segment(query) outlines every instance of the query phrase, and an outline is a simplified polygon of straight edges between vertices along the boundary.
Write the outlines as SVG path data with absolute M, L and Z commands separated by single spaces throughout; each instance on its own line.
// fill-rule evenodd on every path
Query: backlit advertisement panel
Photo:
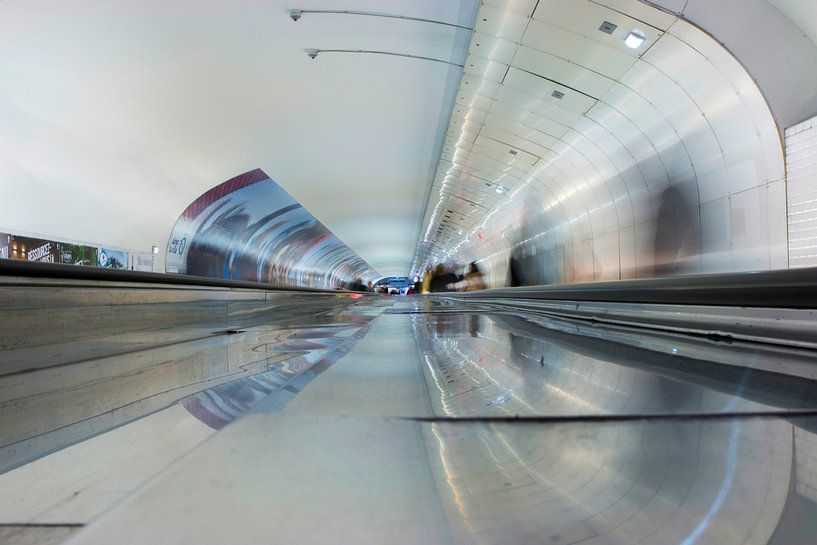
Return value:
M 368 279 L 378 276 L 374 270 L 259 168 L 236 177 L 210 190 L 188 206 L 173 228 L 167 249 L 166 272 L 210 277 L 273 283 L 278 285 L 332 288 L 343 285 L 357 278 Z
M 0 259 L 10 259 L 10 249 L 9 245 L 10 241 L 10 235 L 7 233 L 0 233 Z
M 9 258 L 14 259 L 40 262 L 55 263 L 59 262 L 58 243 L 54 241 L 16 235 L 9 236 L 8 247 Z
M 107 248 L 99 248 L 97 264 L 100 268 L 123 269 L 127 269 L 129 265 L 129 260 L 128 253 L 120 250 L 115 250 Z
M 97 266 L 98 258 L 98 248 L 83 245 L 66 243 L 59 243 L 59 263 L 66 264 L 84 266 Z

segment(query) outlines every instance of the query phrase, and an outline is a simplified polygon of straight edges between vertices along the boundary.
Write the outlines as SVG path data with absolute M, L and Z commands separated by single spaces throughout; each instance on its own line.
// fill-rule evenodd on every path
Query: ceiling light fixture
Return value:
M 507 191 L 507 188 L 505 188 L 501 186 L 497 186 L 495 190 L 497 193 L 502 194 Z
M 608 21 L 603 21 L 599 28 L 599 31 L 612 35 L 613 31 L 614 32 L 617 27 L 617 25 Z
M 627 36 L 624 41 L 626 46 L 632 49 L 635 49 L 641 46 L 641 45 L 645 40 L 645 36 L 643 32 L 639 30 L 632 30 Z

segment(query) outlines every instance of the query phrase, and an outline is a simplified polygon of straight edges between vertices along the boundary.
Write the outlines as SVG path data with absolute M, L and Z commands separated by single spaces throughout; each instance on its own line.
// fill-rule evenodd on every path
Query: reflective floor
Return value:
M 93 375 L 92 358 L 61 367 L 75 386 L 39 393 L 40 380 L 27 374 L 0 377 L 4 473 L 0 477 L 0 540 L 24 544 L 20 528 L 52 528 L 51 542 L 94 543 L 273 543 L 654 544 L 814 544 L 817 533 L 817 386 L 814 381 L 765 370 L 770 362 L 781 366 L 817 363 L 812 352 L 638 333 L 637 342 L 623 343 L 622 331 L 553 321 L 469 305 L 423 299 L 367 298 L 340 302 L 330 313 L 256 315 L 217 341 L 190 340 L 176 347 L 173 359 L 156 347 L 150 367 L 166 368 L 166 374 L 133 373 L 131 367 L 109 363 L 106 380 L 80 380 Z M 184 349 L 203 356 L 191 359 Z

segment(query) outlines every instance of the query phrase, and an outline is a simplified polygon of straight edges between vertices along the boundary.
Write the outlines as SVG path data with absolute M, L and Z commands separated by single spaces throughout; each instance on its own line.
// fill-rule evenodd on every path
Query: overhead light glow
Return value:
M 629 33 L 625 39 L 625 45 L 632 49 L 635 49 L 641 46 L 641 44 L 645 41 L 645 37 L 644 33 L 639 30 L 634 30 Z
M 500 186 L 496 186 L 496 187 L 495 191 L 500 194 L 505 193 L 503 192 L 507 191 L 507 188 Z

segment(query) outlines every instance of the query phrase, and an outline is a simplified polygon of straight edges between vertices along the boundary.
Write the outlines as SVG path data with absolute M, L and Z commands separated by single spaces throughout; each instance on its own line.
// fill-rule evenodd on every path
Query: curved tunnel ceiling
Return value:
M 634 0 L 543 0 L 511 3 L 487 1 L 481 6 L 433 187 L 413 268 L 414 274 L 435 263 L 479 260 L 490 271 L 493 284 L 506 283 L 510 259 L 534 259 L 545 269 L 527 283 L 552 283 L 628 278 L 681 273 L 786 268 L 785 166 L 778 128 L 762 94 L 744 68 L 714 39 L 684 20 Z M 646 41 L 632 50 L 623 41 L 631 31 L 642 32 Z
M 146 251 L 154 245 L 164 248 L 172 227 L 186 206 L 209 188 L 258 166 L 381 274 L 404 274 L 409 267 L 424 198 L 447 124 L 460 71 L 458 66 L 395 56 L 327 53 L 311 61 L 305 48 L 370 49 L 432 57 L 462 64 L 470 31 L 424 22 L 351 15 L 305 14 L 297 23 L 288 18 L 288 8 L 351 10 L 393 13 L 471 26 L 477 0 L 334 0 L 330 2 L 269 0 L 168 1 L 6 0 L 0 2 L 0 174 L 4 183 L 0 205 L 0 229 Z
M 188 204 L 220 181 L 259 166 L 370 265 L 384 275 L 406 274 L 413 259 L 413 273 L 438 260 L 483 260 L 496 284 L 504 282 L 510 253 L 549 253 L 541 281 L 560 282 L 653 275 L 671 262 L 670 273 L 786 267 L 785 185 L 779 131 L 817 109 L 817 54 L 807 8 L 788 0 L 507 0 L 355 0 L 286 2 L 279 0 L 136 2 L 129 0 L 5 0 L 0 3 L 0 230 L 140 250 L 165 246 L 174 223 Z M 307 14 L 295 23 L 286 14 L 292 7 L 393 13 L 475 27 L 476 34 L 449 26 L 355 15 Z M 439 59 L 452 64 L 381 55 L 326 53 L 310 61 L 305 48 L 393 51 Z M 623 33 L 634 28 L 644 31 L 647 43 L 633 52 L 622 44 Z M 617 25 L 611 36 L 597 30 L 605 20 Z M 679 237 L 672 224 L 687 226 Z
M 281 286 L 301 286 L 325 289 L 335 289 L 378 278 L 378 273 L 373 269 L 260 169 L 255 169 L 225 182 L 206 192 L 187 207 L 174 226 L 167 249 L 165 264 L 166 272 L 208 277 L 269 283 Z

